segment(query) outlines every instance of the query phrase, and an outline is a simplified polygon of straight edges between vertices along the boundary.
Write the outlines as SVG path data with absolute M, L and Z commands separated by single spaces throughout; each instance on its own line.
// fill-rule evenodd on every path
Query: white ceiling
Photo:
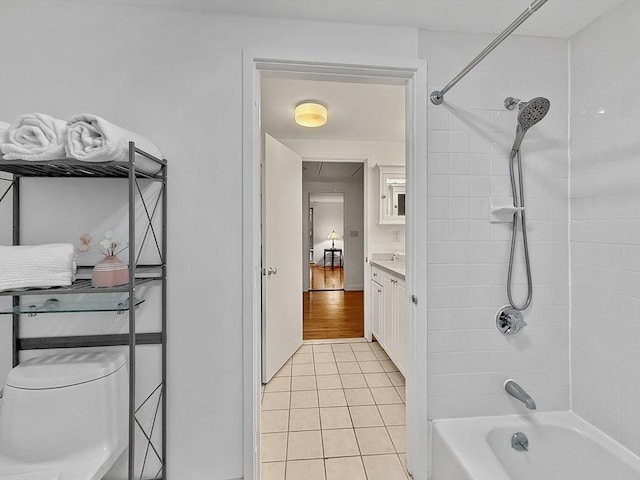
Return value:
M 345 182 L 363 182 L 363 163 L 347 162 L 333 162 L 311 161 L 303 161 L 303 171 L 302 175 L 303 181 L 313 181 L 334 182 L 338 181 Z
M 138 0 L 138 3 L 162 4 L 171 8 L 263 17 L 408 27 L 478 33 L 500 33 L 531 4 L 533 0 Z M 625 0 L 550 0 L 517 30 L 516 34 L 568 38 L 609 10 Z
M 275 138 L 288 139 L 331 140 L 349 140 L 404 141 L 404 87 L 385 85 L 275 78 L 263 78 L 261 96 L 261 120 L 264 130 Z M 303 100 L 317 100 L 328 108 L 328 121 L 324 126 L 316 128 L 303 127 L 296 124 L 293 117 L 294 107 Z

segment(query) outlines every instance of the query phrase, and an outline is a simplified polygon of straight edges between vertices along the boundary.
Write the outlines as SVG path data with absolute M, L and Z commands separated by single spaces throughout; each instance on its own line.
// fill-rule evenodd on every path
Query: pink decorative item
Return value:
M 95 265 L 92 275 L 92 287 L 110 287 L 128 284 L 128 266 L 114 255 L 107 255 L 102 261 Z

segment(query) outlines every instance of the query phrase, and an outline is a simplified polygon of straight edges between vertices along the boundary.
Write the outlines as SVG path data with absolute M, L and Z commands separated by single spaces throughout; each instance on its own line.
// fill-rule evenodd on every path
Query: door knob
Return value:
M 278 274 L 277 273 L 277 268 L 273 267 L 269 267 L 267 271 L 267 275 L 269 276 Z

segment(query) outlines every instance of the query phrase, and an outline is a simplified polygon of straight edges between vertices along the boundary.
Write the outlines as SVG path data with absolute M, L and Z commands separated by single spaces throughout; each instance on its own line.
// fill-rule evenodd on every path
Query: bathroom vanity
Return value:
M 407 355 L 407 326 L 406 303 L 405 263 L 391 260 L 371 260 L 371 298 L 372 334 L 403 375 L 406 375 Z

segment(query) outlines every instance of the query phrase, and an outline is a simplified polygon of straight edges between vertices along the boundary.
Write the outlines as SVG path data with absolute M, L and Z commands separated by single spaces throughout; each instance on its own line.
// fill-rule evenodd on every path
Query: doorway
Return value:
M 309 206 L 308 210 L 309 260 L 309 292 L 330 291 L 344 290 L 344 261 L 345 251 L 344 232 L 345 228 L 344 215 L 345 202 L 343 193 L 333 192 L 322 192 L 320 193 L 308 193 Z M 315 165 L 304 165 L 312 162 L 303 162 L 303 171 L 310 168 L 315 169 Z M 303 172 L 303 195 L 305 193 L 304 174 Z
M 259 355 L 261 306 L 260 293 L 255 282 L 257 272 L 261 272 L 259 240 L 260 223 L 259 172 L 256 163 L 261 151 L 256 108 L 261 75 L 270 72 L 289 72 L 296 69 L 302 77 L 318 75 L 360 81 L 404 85 L 408 95 L 406 120 L 407 124 L 407 212 L 426 210 L 426 195 L 413 194 L 417 179 L 426 178 L 426 166 L 415 161 L 418 156 L 424 162 L 426 154 L 426 71 L 423 64 L 407 67 L 397 63 L 383 68 L 373 67 L 351 67 L 327 63 L 305 64 L 263 60 L 245 53 L 245 133 L 244 177 L 245 221 L 244 250 L 247 263 L 244 271 L 245 301 L 246 362 L 245 381 L 247 394 L 245 398 L 246 425 L 245 432 L 245 477 L 253 479 L 258 478 L 260 456 L 253 447 L 260 431 Z M 426 412 L 420 399 L 426 398 L 426 379 L 411 375 L 416 370 L 425 372 L 425 346 L 410 342 L 408 377 L 412 379 L 412 386 L 407 391 L 407 462 L 417 472 L 427 472 L 422 451 L 427 448 Z M 426 315 L 426 272 L 414 268 L 411 262 L 412 258 L 421 265 L 426 265 L 423 252 L 416 252 L 416 237 L 424 244 L 427 229 L 417 232 L 414 225 L 408 225 L 407 262 L 407 282 L 409 291 L 417 298 L 425 299 L 424 303 L 414 302 L 409 311 L 409 336 L 420 334 L 422 339 L 426 339 L 426 332 L 415 321 L 416 315 Z M 308 370 L 306 352 L 299 351 L 299 361 L 288 364 L 294 369 L 297 362 L 299 371 Z M 323 352 L 318 351 L 318 356 L 324 358 Z M 357 349 L 350 347 L 354 356 Z M 289 398 L 294 398 L 292 389 Z M 365 324 L 365 332 L 370 329 Z

